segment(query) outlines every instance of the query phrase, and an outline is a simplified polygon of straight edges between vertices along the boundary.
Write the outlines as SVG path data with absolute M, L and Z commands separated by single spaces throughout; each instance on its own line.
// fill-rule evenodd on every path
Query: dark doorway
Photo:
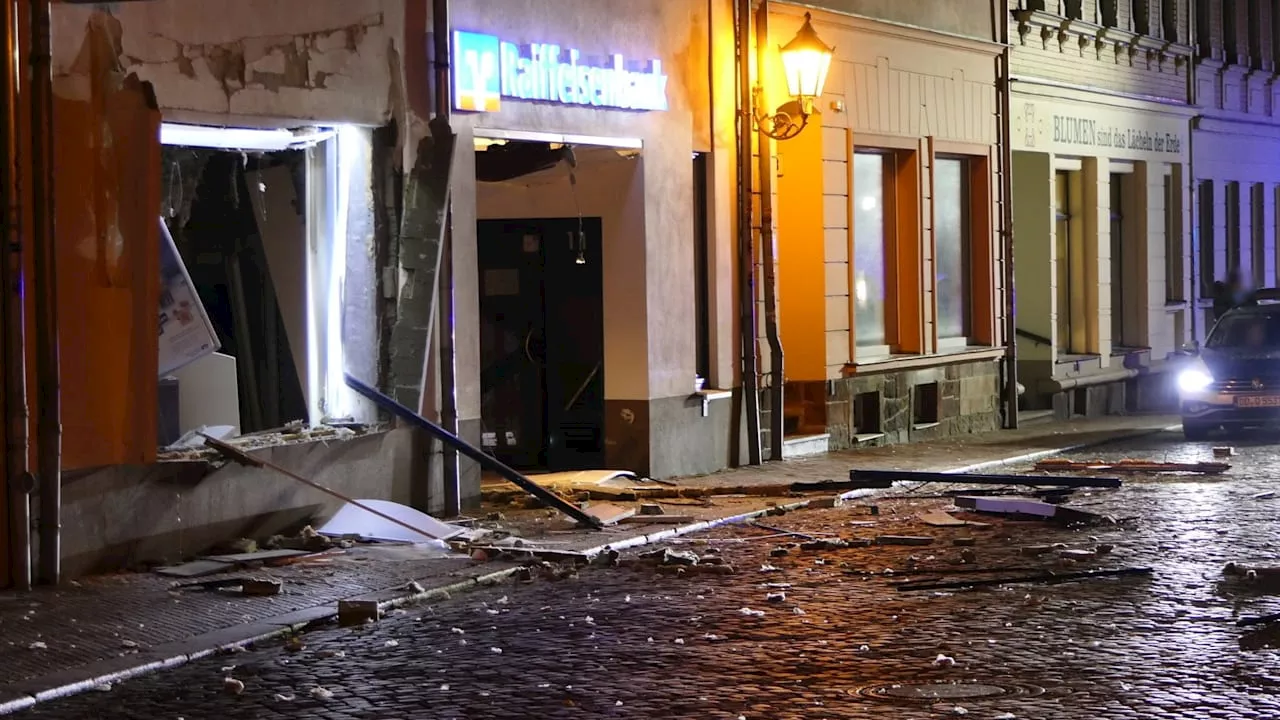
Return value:
M 600 218 L 482 220 L 478 224 L 481 336 L 480 340 L 483 442 L 487 450 L 503 461 L 518 468 L 559 471 L 602 467 L 604 413 L 602 227 Z

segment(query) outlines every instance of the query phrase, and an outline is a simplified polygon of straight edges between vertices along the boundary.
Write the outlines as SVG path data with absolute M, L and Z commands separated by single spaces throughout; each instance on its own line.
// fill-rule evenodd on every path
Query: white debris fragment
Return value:
M 623 701 L 619 700 L 615 702 L 615 707 L 619 707 L 624 705 Z
M 584 619 L 585 624 L 590 625 L 594 625 L 595 621 L 592 616 L 588 615 Z
M 1016 716 L 1014 714 L 1006 712 L 996 716 L 995 720 L 1016 720 Z
M 647 638 L 647 642 L 649 643 L 653 643 L 654 642 L 654 638 L 651 636 Z
M 274 699 L 278 702 L 293 702 L 297 697 L 293 694 L 284 694 L 278 693 L 274 695 Z
M 439 688 L 441 692 L 442 691 L 449 691 L 450 689 L 450 685 L 448 684 L 441 684 Z
M 99 692 L 110 692 L 113 688 L 112 683 L 103 683 L 93 687 L 93 690 Z
M 345 658 L 345 651 L 326 649 L 325 650 L 321 650 L 316 653 L 317 657 L 324 658 Z
M 452 633 L 460 635 L 465 634 L 465 632 L 463 629 L 456 627 L 452 627 L 451 630 Z
M 725 639 L 724 637 L 713 633 L 708 633 L 703 636 L 703 639 L 714 642 Z
M 496 615 L 500 614 L 500 611 L 496 609 L 488 609 L 487 608 L 486 613 L 490 615 Z
M 779 603 L 786 601 L 786 592 L 771 592 L 766 594 L 766 602 Z
M 794 615 L 801 616 L 806 615 L 806 613 L 803 609 L 798 606 L 794 607 L 792 611 Z
M 765 611 L 755 610 L 748 607 L 744 607 L 739 610 L 740 615 L 751 617 L 762 617 L 766 614 Z
M 625 596 L 624 601 L 626 603 L 630 603 L 631 601 L 631 597 L 629 594 Z
M 496 647 L 491 647 L 490 649 L 492 653 L 497 654 L 502 654 L 503 652 L 502 648 Z
M 229 694 L 238 695 L 244 692 L 245 686 L 243 682 L 237 679 L 230 677 L 225 677 L 223 683 L 224 691 Z
M 388 639 L 384 644 L 385 647 L 397 647 L 399 644 L 397 640 L 393 639 Z
M 496 602 L 503 605 L 508 604 L 509 601 L 508 596 L 504 595 L 499 599 Z
M 48 648 L 47 644 L 41 641 L 37 641 L 32 643 L 27 647 L 32 650 L 42 650 Z
M 311 689 L 309 693 L 312 698 L 319 700 L 326 700 L 331 699 L 334 695 L 334 693 L 326 688 L 321 686 L 316 687 Z
M 685 643 L 684 639 L 680 638 L 676 638 L 673 642 L 677 645 L 684 645 Z
M 139 647 L 138 643 L 134 641 L 125 639 L 121 641 L 121 646 L 130 649 Z
M 770 573 L 779 572 L 781 568 L 767 564 L 761 565 L 760 572 L 763 573 Z
M 860 652 L 868 652 L 870 651 L 870 647 L 868 645 L 864 644 L 858 648 L 859 653 Z
M 952 714 L 959 716 L 967 715 L 968 711 L 964 707 L 957 705 L 952 708 Z
M 933 662 L 932 664 L 937 667 L 950 667 L 955 665 L 956 663 L 955 659 L 944 654 L 939 654 Z

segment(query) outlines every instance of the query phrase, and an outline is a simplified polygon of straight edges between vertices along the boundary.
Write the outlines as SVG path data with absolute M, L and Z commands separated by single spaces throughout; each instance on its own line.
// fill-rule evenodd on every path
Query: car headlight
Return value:
M 1212 377 L 1209 373 L 1201 369 L 1193 368 L 1182 371 L 1177 378 L 1179 388 L 1185 392 L 1198 392 L 1203 390 L 1210 386 L 1214 381 Z

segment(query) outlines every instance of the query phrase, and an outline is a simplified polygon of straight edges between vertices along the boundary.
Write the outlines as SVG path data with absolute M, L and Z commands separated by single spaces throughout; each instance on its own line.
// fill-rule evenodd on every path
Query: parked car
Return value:
M 1177 375 L 1179 406 L 1186 440 L 1205 440 L 1216 429 L 1234 430 L 1251 426 L 1257 427 L 1280 422 L 1280 304 L 1266 303 L 1227 310 L 1218 320 L 1209 333 L 1202 348 L 1194 345 L 1186 349 L 1192 360 Z

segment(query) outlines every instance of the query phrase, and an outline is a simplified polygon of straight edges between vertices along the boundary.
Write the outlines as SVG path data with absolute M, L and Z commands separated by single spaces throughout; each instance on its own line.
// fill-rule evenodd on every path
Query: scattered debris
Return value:
M 777 603 L 785 602 L 787 596 L 785 592 L 778 591 L 780 592 L 771 592 L 766 594 L 766 602 Z
M 245 684 L 241 681 L 232 677 L 224 677 L 223 688 L 225 693 L 235 695 L 239 695 L 243 693 L 245 689 Z
M 326 700 L 330 699 L 334 696 L 333 692 L 321 686 L 316 687 L 311 689 L 309 693 L 312 698 L 319 700 Z
M 616 524 L 621 521 L 637 514 L 637 508 L 605 502 L 594 504 L 582 509 L 587 515 L 596 519 L 600 525 L 606 526 Z
M 274 699 L 278 702 L 293 702 L 297 697 L 293 694 L 284 694 L 278 693 L 274 695 Z
M 282 587 L 282 582 L 277 580 L 269 579 L 245 579 L 241 585 L 240 594 L 248 596 L 272 596 L 280 594 Z
M 952 540 L 954 546 L 963 547 L 967 547 L 976 545 L 976 539 L 972 537 L 959 537 Z
M 1233 457 L 1236 453 L 1234 447 L 1225 446 L 1213 447 L 1213 453 L 1214 457 Z
M 1204 462 L 1161 462 L 1132 459 L 1125 459 L 1115 462 L 1106 462 L 1101 460 L 1087 461 L 1074 461 L 1063 458 L 1053 458 L 1040 461 L 1035 464 L 1035 469 L 1043 471 L 1090 472 L 1155 473 L 1179 473 L 1220 474 L 1230 469 L 1231 465 L 1226 463 Z M 1104 487 L 1119 487 L 1119 480 L 1115 486 L 1108 485 Z
M 36 641 L 28 644 L 28 649 L 33 650 L 41 650 L 48 649 L 48 645 L 42 641 Z
M 623 518 L 620 522 L 624 524 L 685 524 L 695 522 L 696 518 L 690 515 L 670 515 L 666 514 L 654 515 L 647 515 L 642 514 Z
M 860 539 L 851 541 L 847 541 L 839 538 L 823 538 L 805 542 L 800 544 L 800 549 L 808 551 L 815 551 L 832 550 L 850 547 L 851 546 L 866 546 L 870 545 L 870 539 Z
M 762 617 L 766 615 L 765 611 L 757 610 L 752 609 L 748 607 L 744 607 L 739 610 L 739 612 L 741 615 L 749 617 Z
M 949 667 L 953 666 L 957 663 L 954 658 L 943 654 L 939 654 L 932 663 L 936 667 Z
M 1258 500 L 1263 500 L 1274 499 L 1278 496 L 1276 491 L 1265 491 L 1253 495 L 1251 499 Z
M 960 507 L 971 509 L 977 512 L 1015 516 L 1027 516 L 1040 519 L 1052 519 L 1058 522 L 1075 525 L 1080 524 L 1090 525 L 1116 522 L 1110 518 L 1086 511 L 1027 498 L 1000 498 L 976 496 L 961 496 L 955 498 L 955 504 Z
M 665 514 L 665 510 L 661 505 L 653 503 L 641 503 L 638 510 L 640 516 L 657 516 Z

